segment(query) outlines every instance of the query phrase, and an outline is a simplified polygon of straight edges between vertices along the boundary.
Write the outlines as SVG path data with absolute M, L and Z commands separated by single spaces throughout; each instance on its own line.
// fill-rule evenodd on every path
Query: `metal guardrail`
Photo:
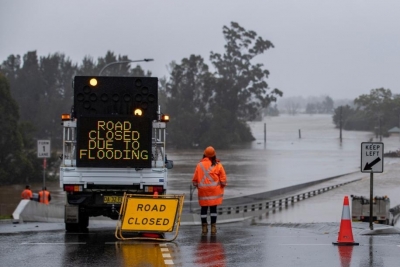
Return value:
M 326 192 L 344 185 L 354 182 L 359 180 L 355 180 L 346 182 L 331 186 L 325 187 L 319 189 L 313 190 L 306 192 L 277 199 L 258 202 L 247 204 L 231 206 L 218 206 L 217 211 L 218 215 L 232 215 L 244 213 L 248 213 L 257 211 L 281 209 L 281 208 L 286 207 L 295 203 Z M 197 209 L 192 211 L 195 213 L 199 213 L 201 209 Z M 399 208 L 399 214 L 400 212 L 400 206 Z

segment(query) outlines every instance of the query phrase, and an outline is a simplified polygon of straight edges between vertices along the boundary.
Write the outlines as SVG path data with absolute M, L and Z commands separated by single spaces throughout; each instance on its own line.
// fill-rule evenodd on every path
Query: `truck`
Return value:
M 370 199 L 363 196 L 359 196 L 351 195 L 352 200 L 351 203 L 352 222 L 353 221 L 369 222 L 370 216 Z M 386 196 L 375 196 L 372 201 L 373 209 L 373 221 L 389 225 L 390 223 L 390 198 Z
M 117 220 L 124 194 L 140 194 L 151 195 L 166 194 L 168 179 L 168 169 L 173 168 L 173 161 L 167 159 L 166 148 L 166 126 L 169 120 L 169 115 L 161 113 L 161 108 L 158 104 L 158 79 L 154 77 L 120 77 L 98 76 L 75 76 L 73 82 L 74 97 L 73 104 L 69 113 L 62 114 L 62 126 L 63 130 L 62 151 L 60 171 L 60 186 L 65 192 L 66 197 L 64 218 L 66 231 L 82 232 L 87 230 L 89 223 L 89 218 L 102 216 Z

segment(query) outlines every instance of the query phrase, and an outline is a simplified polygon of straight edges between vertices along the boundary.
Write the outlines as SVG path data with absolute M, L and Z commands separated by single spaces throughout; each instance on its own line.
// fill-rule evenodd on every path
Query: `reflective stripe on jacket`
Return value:
M 227 183 L 226 174 L 224 169 L 221 163 L 219 161 L 215 166 L 211 166 L 212 163 L 210 159 L 206 157 L 201 160 L 197 165 L 195 171 L 192 181 L 194 186 L 198 187 L 198 200 L 200 206 L 211 206 L 218 205 L 222 204 L 224 192 L 224 188 Z

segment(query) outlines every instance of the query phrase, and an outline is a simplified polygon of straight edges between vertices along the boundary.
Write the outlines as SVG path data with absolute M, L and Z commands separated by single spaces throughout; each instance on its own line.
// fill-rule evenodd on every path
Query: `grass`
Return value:
M 0 220 L 8 219 L 12 219 L 12 215 L 0 215 Z

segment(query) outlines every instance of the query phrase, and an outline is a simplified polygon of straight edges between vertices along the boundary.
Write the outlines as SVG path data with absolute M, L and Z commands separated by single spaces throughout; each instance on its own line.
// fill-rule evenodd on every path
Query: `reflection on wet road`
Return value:
M 218 226 L 218 235 L 214 237 L 208 236 L 202 238 L 200 226 L 183 227 L 180 235 L 174 242 L 164 243 L 140 241 L 117 241 L 113 235 L 114 229 L 108 228 L 93 229 L 87 234 L 66 234 L 63 230 L 6 234 L 0 235 L 0 266 L 23 266 L 29 263 L 29 266 L 97 266 L 144 266 L 148 267 L 171 266 L 193 266 L 197 267 L 224 266 L 240 267 L 245 266 L 306 266 L 315 267 L 360 266 L 367 267 L 386 266 L 399 266 L 400 258 L 400 245 L 396 234 L 376 236 L 359 235 L 362 223 L 356 224 L 353 231 L 355 240 L 361 244 L 355 247 L 345 247 L 335 246 L 331 243 L 337 239 L 338 223 L 324 224 L 266 224 L 256 221 L 222 225 Z

